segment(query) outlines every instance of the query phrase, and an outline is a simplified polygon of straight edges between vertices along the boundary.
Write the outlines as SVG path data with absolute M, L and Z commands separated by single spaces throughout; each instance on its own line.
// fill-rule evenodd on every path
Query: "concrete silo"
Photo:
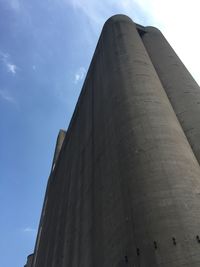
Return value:
M 120 267 L 124 266 L 139 267 L 173 267 L 182 266 L 198 267 L 200 262 L 200 169 L 199 164 L 189 143 L 190 141 L 177 113 L 174 104 L 170 102 L 165 85 L 152 58 L 153 50 L 147 49 L 147 34 L 149 29 L 135 24 L 129 17 L 122 15 L 117 15 L 112 17 L 105 23 L 83 86 L 81 93 L 55 165 L 51 173 L 46 194 L 48 197 L 40 226 L 41 230 L 40 237 L 34 253 L 34 262 L 32 267 L 67 267 Z

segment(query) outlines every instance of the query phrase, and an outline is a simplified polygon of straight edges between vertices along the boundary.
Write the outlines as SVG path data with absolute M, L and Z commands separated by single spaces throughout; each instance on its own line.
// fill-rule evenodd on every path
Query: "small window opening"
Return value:
M 177 243 L 175 237 L 173 237 L 172 240 L 174 245 L 178 244 Z
M 128 256 L 125 256 L 125 262 L 128 263 Z

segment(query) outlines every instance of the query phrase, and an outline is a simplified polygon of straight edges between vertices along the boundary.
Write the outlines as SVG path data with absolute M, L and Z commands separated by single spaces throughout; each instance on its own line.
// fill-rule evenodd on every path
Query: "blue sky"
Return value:
M 0 137 L 0 208 L 1 212 L 0 219 L 0 267 L 22 267 L 26 260 L 26 256 L 33 251 L 44 194 L 52 160 L 56 138 L 60 128 L 67 129 L 71 117 L 103 24 L 107 18 L 116 13 L 123 13 L 129 15 L 135 22 L 145 25 L 153 25 L 160 28 L 197 81 L 200 84 L 200 75 L 198 63 L 200 62 L 200 39 L 198 35 L 199 21 L 199 10 L 200 4 L 194 0 L 189 1 L 131 0 L 35 0 L 0 0 L 0 122 L 1 126 Z

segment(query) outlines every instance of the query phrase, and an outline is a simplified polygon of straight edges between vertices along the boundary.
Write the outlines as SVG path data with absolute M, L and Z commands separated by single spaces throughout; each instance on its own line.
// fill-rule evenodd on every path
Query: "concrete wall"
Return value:
M 66 131 L 62 130 L 60 130 L 57 138 L 55 150 L 52 164 L 52 170 L 53 170 L 57 161 L 58 157 L 60 153 L 60 151 L 62 147 L 63 142 L 66 134 Z
M 27 262 L 25 266 L 23 267 L 32 267 L 33 259 L 34 256 L 35 255 L 31 254 L 27 257 Z
M 159 30 L 153 27 L 145 27 L 146 32 L 142 37 L 142 39 L 150 57 L 165 90 L 177 116 L 186 135 L 196 157 L 200 164 L 200 88 L 174 51 L 169 44 L 165 38 Z
M 67 267 L 120 267 L 124 266 L 145 267 L 167 267 L 184 266 L 197 267 L 200 263 L 200 246 L 196 236 L 200 234 L 199 226 L 200 220 L 200 168 L 186 137 L 181 127 L 134 23 L 127 16 L 119 15 L 109 19 L 104 26 L 78 102 L 54 169 L 51 174 L 47 193 L 48 197 L 38 250 L 35 260 L 34 267 Z
M 52 192 L 53 187 L 53 183 L 52 183 L 54 175 L 54 172 L 53 172 L 60 154 L 61 149 L 65 138 L 66 132 L 67 131 L 61 130 L 60 129 L 57 139 L 54 153 L 51 171 L 48 181 L 45 196 L 42 210 L 41 215 L 36 242 L 34 252 L 35 250 L 33 262 L 31 266 L 31 267 L 36 265 L 36 260 L 39 256 L 37 254 L 44 250 L 40 248 L 39 247 L 41 238 L 42 235 L 42 239 L 45 239 L 44 246 L 45 246 L 45 250 L 47 250 L 50 244 L 48 241 L 48 235 L 49 237 L 48 230 L 49 232 L 47 225 L 51 224 L 50 218 L 51 212 L 52 207 L 48 204 L 49 202 L 49 198 L 51 190 Z M 53 194 L 52 197 L 55 198 L 55 194 Z M 50 211 L 50 216 L 49 214 Z

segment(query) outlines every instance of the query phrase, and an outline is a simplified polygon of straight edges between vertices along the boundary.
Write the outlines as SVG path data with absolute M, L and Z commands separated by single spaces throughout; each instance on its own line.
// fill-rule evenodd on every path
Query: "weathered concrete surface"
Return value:
M 171 103 L 178 118 L 191 146 L 196 157 L 200 164 L 200 89 L 198 85 L 186 68 L 174 51 L 165 38 L 159 30 L 153 27 L 145 27 L 146 33 L 142 37 L 145 46 L 159 77 Z
M 195 157 L 172 108 L 134 24 L 127 16 L 119 15 L 111 18 L 107 21 L 103 29 L 77 105 L 58 158 L 57 163 L 49 179 L 48 198 L 45 210 L 40 240 L 35 260 L 34 267 L 112 267 L 128 266 L 145 267 L 197 267 L 200 263 L 200 246 L 196 238 L 199 234 L 200 212 L 200 169 Z
M 36 264 L 36 260 L 39 256 L 38 257 L 38 252 L 40 256 L 40 252 L 44 250 L 40 247 L 39 252 L 38 250 L 41 238 L 42 235 L 42 237 L 45 249 L 45 250 L 49 250 L 50 242 L 48 242 L 50 234 L 48 233 L 49 229 L 49 225 L 47 228 L 47 225 L 52 224 L 50 220 L 50 218 L 52 206 L 46 204 L 49 202 L 49 195 L 53 188 L 53 184 L 52 182 L 54 175 L 53 171 L 55 167 L 60 154 L 61 149 L 67 132 L 61 129 L 59 132 L 56 143 L 53 159 L 51 171 L 48 181 L 47 186 L 46 192 L 45 196 L 42 210 L 41 215 L 36 242 L 35 247 L 35 253 L 33 262 L 33 266 L 37 265 Z M 48 213 L 50 209 L 50 216 L 49 213 L 47 215 L 47 207 L 48 209 Z M 56 199 L 55 193 L 52 197 Z M 55 232 L 54 228 L 53 233 Z
M 30 254 L 27 258 L 27 262 L 25 266 L 23 267 L 32 267 L 33 261 L 33 254 Z

